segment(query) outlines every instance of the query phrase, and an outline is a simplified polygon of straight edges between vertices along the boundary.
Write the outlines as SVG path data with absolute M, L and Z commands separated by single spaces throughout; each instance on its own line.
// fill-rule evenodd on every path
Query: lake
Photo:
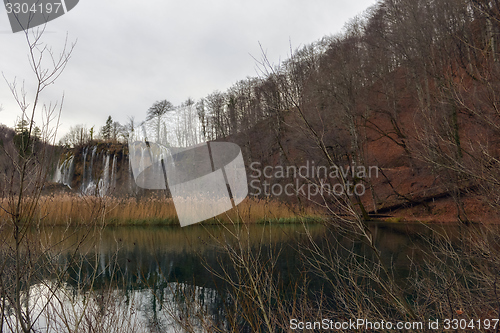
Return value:
M 240 306 L 242 315 L 258 306 L 293 313 L 294 303 L 303 296 L 313 300 L 324 294 L 324 306 L 331 311 L 337 311 L 340 306 L 338 298 L 327 297 L 336 293 L 339 285 L 345 283 L 336 276 L 346 275 L 353 278 L 354 284 L 373 289 L 374 297 L 378 297 L 377 287 L 373 287 L 365 271 L 355 272 L 363 267 L 380 268 L 378 257 L 401 288 L 406 288 L 416 263 L 425 261 L 427 251 L 434 251 L 433 246 L 440 243 L 437 236 L 446 234 L 450 244 L 458 244 L 470 228 L 458 225 L 439 225 L 372 223 L 368 228 L 379 253 L 374 252 L 364 237 L 348 229 L 333 227 L 327 224 L 290 224 L 235 226 L 143 227 L 66 228 L 56 227 L 33 231 L 41 240 L 45 261 L 37 277 L 38 282 L 31 285 L 24 301 L 34 314 L 41 314 L 35 326 L 37 331 L 54 332 L 83 329 L 87 331 L 95 330 L 161 332 L 228 330 L 236 326 L 243 332 L 256 330 L 248 322 L 253 318 L 237 318 L 242 322 L 234 323 L 233 307 Z M 259 303 L 254 285 L 265 288 L 272 285 L 273 296 Z M 323 265 L 329 269 L 338 266 L 338 271 L 321 274 Z M 276 318 L 285 326 L 290 318 Z M 343 259 L 351 264 L 344 266 Z M 329 260 L 339 260 L 337 265 Z

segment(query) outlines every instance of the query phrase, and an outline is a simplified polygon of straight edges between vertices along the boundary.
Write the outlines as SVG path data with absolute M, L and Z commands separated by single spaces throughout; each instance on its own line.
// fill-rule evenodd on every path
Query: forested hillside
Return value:
M 268 63 L 265 55 L 260 65 L 265 75 L 260 79 L 242 80 L 224 93 L 214 93 L 198 103 L 207 137 L 214 139 L 230 136 L 246 148 L 247 160 L 286 165 L 304 165 L 307 160 L 328 166 L 359 165 L 380 167 L 378 177 L 352 181 L 364 181 L 369 192 L 362 199 L 367 212 L 390 211 L 383 207 L 398 208 L 400 204 L 423 205 L 425 213 L 450 214 L 462 221 L 487 216 L 492 217 L 498 208 L 499 180 L 499 62 L 500 2 L 479 0 L 469 1 L 443 0 L 432 1 L 387 0 L 378 3 L 346 26 L 344 32 L 299 49 L 286 61 L 278 66 Z M 447 197 L 446 204 L 433 212 L 435 199 Z
M 497 215 L 500 191 L 499 173 L 500 137 L 499 89 L 500 69 L 499 61 L 500 3 L 495 0 L 382 0 L 347 24 L 342 32 L 294 50 L 288 59 L 279 64 L 270 63 L 264 52 L 257 61 L 261 76 L 241 80 L 225 91 L 216 91 L 199 100 L 189 99 L 178 107 L 167 101 L 156 102 L 148 111 L 146 118 L 154 127 L 151 139 L 171 146 L 196 144 L 205 140 L 226 140 L 238 143 L 242 149 L 249 177 L 249 195 L 276 199 L 301 205 L 321 205 L 332 213 L 348 205 L 366 220 L 370 215 L 385 214 L 436 220 L 493 220 Z M 93 178 L 85 177 L 85 158 L 101 142 L 98 161 L 103 164 L 92 171 L 112 169 L 107 173 L 124 180 L 117 182 L 132 192 L 126 150 L 114 151 L 133 138 L 144 124 L 132 118 L 123 126 L 109 118 L 102 130 L 76 125 L 61 141 L 72 152 L 61 157 L 76 156 L 70 181 L 73 188 L 85 188 L 79 183 Z M 368 175 L 350 172 L 340 175 L 312 173 L 305 177 L 294 174 L 263 174 L 263 168 L 276 166 L 328 170 L 377 168 L 377 173 Z M 276 184 L 282 187 L 293 183 L 294 194 L 264 190 L 263 184 L 270 189 Z M 342 196 L 357 186 L 362 186 L 363 192 Z M 337 183 L 343 188 L 339 196 L 331 190 Z M 9 141 L 14 134 L 4 130 L 4 140 Z M 300 190 L 303 184 L 315 184 L 307 191 Z

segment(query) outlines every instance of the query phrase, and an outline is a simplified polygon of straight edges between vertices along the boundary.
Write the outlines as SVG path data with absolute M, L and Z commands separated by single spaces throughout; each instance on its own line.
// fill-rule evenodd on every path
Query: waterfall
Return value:
M 73 154 L 58 164 L 54 177 L 53 181 L 67 186 L 71 189 L 71 183 L 73 175 L 74 169 L 74 158 Z
M 116 168 L 117 156 L 115 155 L 113 155 L 113 159 L 111 171 L 111 178 L 110 183 L 111 189 L 115 189 L 116 185 Z
M 109 149 L 110 145 L 92 145 L 79 148 L 75 148 L 71 151 L 62 153 L 59 159 L 55 164 L 54 173 L 52 177 L 52 182 L 63 184 L 71 188 L 76 182 L 78 191 L 81 195 L 104 196 L 112 194 L 116 187 L 127 192 L 127 180 L 126 169 L 124 169 L 125 175 L 123 176 L 118 173 L 122 171 L 119 165 L 120 153 Z M 149 160 L 147 151 L 142 152 L 137 148 L 138 159 L 145 159 L 147 165 Z M 124 159 L 129 158 L 125 154 Z M 133 192 L 136 189 L 131 186 Z M 132 169 L 129 174 L 132 176 Z M 120 184 L 123 180 L 124 184 Z
M 55 173 L 53 177 L 53 182 L 58 183 L 60 183 L 61 178 L 61 174 L 60 165 L 59 163 L 55 171 Z
M 83 158 L 83 162 L 82 177 L 81 190 L 84 191 L 86 183 L 86 159 L 88 151 L 88 147 L 84 147 L 82 152 Z
M 97 146 L 93 146 L 88 170 L 85 170 L 85 161 L 87 153 L 84 148 L 85 153 L 84 156 L 84 166 L 83 173 L 82 190 L 81 190 L 83 194 L 90 195 L 96 194 L 96 191 L 97 185 L 94 181 L 93 173 L 94 163 L 96 156 L 98 157 L 99 154 L 96 155 L 97 150 Z
M 107 155 L 103 155 L 103 165 L 104 165 L 103 169 L 103 173 L 102 177 L 99 181 L 98 191 L 100 196 L 104 196 L 106 195 L 108 191 L 110 186 L 109 172 L 109 168 L 110 154 L 105 154 Z
M 107 152 L 97 152 L 97 146 L 93 146 L 88 170 L 85 170 L 85 163 L 87 154 L 85 150 L 84 157 L 84 166 L 82 188 L 82 194 L 89 195 L 106 196 L 115 185 L 116 181 L 116 166 L 117 160 L 116 155 L 113 155 L 113 161 L 110 169 L 110 163 L 111 155 Z M 102 173 L 97 177 L 94 176 L 94 172 L 96 172 L 101 169 Z M 101 164 L 101 154 L 102 156 L 102 164 Z M 102 165 L 102 169 L 98 167 Z
M 97 146 L 94 146 L 92 149 L 92 153 L 91 158 L 89 172 L 89 186 L 93 181 L 93 176 L 92 172 L 93 168 L 95 154 L 97 149 Z

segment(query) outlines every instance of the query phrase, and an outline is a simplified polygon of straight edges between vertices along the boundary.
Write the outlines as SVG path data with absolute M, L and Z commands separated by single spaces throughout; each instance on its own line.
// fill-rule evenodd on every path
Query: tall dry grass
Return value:
M 104 224 L 117 225 L 174 225 L 179 224 L 174 204 L 171 198 L 159 198 L 155 197 L 145 198 L 123 198 L 84 196 L 65 194 L 55 194 L 57 195 L 44 196 L 40 198 L 40 206 L 37 212 L 37 219 L 40 225 L 66 225 L 74 223 L 89 223 L 99 216 L 99 220 Z M 265 223 L 269 222 L 286 223 L 320 220 L 323 216 L 320 210 L 311 207 L 302 208 L 299 213 L 294 207 L 277 201 L 247 198 L 235 208 L 203 223 L 207 224 L 224 222 L 229 223 Z M 9 215 L 0 210 L 0 221 L 5 222 L 9 220 Z M 0 199 L 0 204 L 7 204 L 7 199 Z

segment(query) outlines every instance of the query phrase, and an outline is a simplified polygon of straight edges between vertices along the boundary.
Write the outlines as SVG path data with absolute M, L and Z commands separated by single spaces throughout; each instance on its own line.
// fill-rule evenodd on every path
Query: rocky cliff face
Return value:
M 126 144 L 116 143 L 102 143 L 94 142 L 87 145 L 77 147 L 64 151 L 60 157 L 52 177 L 53 182 L 65 185 L 73 191 L 89 195 L 95 195 L 104 196 L 108 195 L 117 196 L 137 195 L 142 191 L 135 185 L 129 164 L 128 153 L 128 148 Z

